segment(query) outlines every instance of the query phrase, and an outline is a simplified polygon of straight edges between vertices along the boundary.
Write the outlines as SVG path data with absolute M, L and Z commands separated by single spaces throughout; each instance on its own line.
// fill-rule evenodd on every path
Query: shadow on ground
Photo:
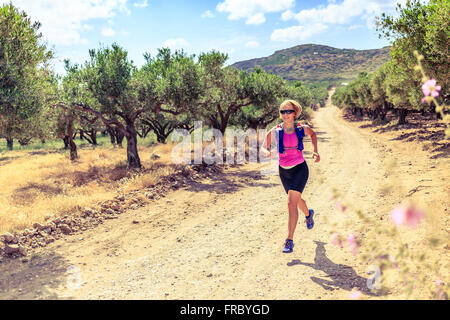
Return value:
M 14 300 L 61 299 L 51 290 L 57 288 L 62 285 L 77 285 L 80 279 L 79 274 L 77 274 L 78 268 L 67 263 L 63 257 L 51 253 L 46 255 L 34 254 L 29 258 L 3 260 L 0 264 L 0 300 Z
M 267 177 L 262 174 L 260 170 L 250 170 L 252 171 L 242 170 L 243 171 L 226 172 L 214 172 L 207 175 L 207 177 L 211 179 L 210 183 L 193 181 L 189 182 L 187 186 L 184 187 L 185 190 L 197 192 L 204 191 L 221 194 L 226 193 L 232 193 L 250 187 L 256 187 L 261 186 L 267 188 L 273 187 L 273 184 L 267 181 Z
M 422 115 L 419 113 L 408 114 L 407 123 L 401 125 L 397 124 L 397 120 L 396 115 L 388 114 L 385 121 L 378 123 L 371 120 L 366 116 L 353 115 L 350 113 L 344 113 L 343 118 L 349 122 L 361 122 L 372 121 L 372 123 L 359 125 L 360 128 L 368 128 L 372 130 L 372 133 L 383 134 L 387 132 L 391 132 L 396 134 L 396 137 L 391 138 L 392 141 L 402 141 L 418 143 L 432 143 L 427 146 L 423 145 L 430 154 L 430 159 L 449 158 L 450 156 L 450 144 L 445 138 L 445 131 L 446 125 L 441 121 L 436 120 L 435 114 L 430 114 Z
M 321 271 L 325 272 L 328 279 L 324 279 L 316 277 L 311 277 L 311 280 L 321 286 L 326 290 L 331 291 L 338 289 L 342 289 L 347 291 L 351 291 L 355 288 L 364 294 L 370 296 L 380 296 L 387 295 L 380 292 L 373 292 L 367 287 L 368 279 L 358 275 L 352 267 L 341 264 L 337 264 L 330 260 L 326 255 L 325 242 L 314 241 L 317 246 L 315 253 L 314 263 L 307 263 L 296 259 L 286 264 L 289 266 L 302 265 L 313 268 L 315 270 Z

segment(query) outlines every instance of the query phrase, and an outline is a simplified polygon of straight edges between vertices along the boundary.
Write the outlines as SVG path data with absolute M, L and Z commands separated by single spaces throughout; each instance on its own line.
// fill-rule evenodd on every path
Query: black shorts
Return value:
M 282 183 L 287 194 L 289 190 L 294 190 L 302 193 L 306 185 L 309 175 L 309 169 L 305 161 L 299 164 L 294 167 L 289 169 L 285 169 L 279 166 L 279 175 Z

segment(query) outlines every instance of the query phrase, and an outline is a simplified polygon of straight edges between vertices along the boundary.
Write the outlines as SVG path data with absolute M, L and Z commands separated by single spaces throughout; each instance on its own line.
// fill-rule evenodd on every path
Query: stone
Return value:
M 56 229 L 56 224 L 52 222 L 51 222 L 45 227 L 50 228 L 51 231 L 56 231 L 57 227 Z
M 18 253 L 16 254 L 26 255 L 26 250 L 23 246 L 14 244 L 7 244 L 4 249 L 6 254 L 13 254 Z
M 44 226 L 41 224 L 37 222 L 33 224 L 33 228 L 38 229 L 36 230 L 40 230 L 44 229 Z
M 16 242 L 16 240 L 15 236 L 8 232 L 7 232 L 2 235 L 2 236 L 5 242 L 8 243 L 12 243 Z
M 70 234 L 72 231 L 70 227 L 68 225 L 64 224 L 61 224 L 58 226 L 61 231 L 65 234 Z

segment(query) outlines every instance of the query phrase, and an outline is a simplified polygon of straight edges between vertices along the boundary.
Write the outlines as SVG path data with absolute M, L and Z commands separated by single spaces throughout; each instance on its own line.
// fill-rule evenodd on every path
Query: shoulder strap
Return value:
M 278 150 L 279 154 L 283 153 L 284 151 L 284 130 L 281 123 L 277 125 L 275 134 L 278 144 Z
M 303 138 L 305 135 L 304 129 L 303 126 L 299 125 L 297 125 L 296 127 L 295 125 L 295 130 L 298 142 L 297 147 L 297 149 L 301 151 L 302 150 L 304 149 L 303 144 Z

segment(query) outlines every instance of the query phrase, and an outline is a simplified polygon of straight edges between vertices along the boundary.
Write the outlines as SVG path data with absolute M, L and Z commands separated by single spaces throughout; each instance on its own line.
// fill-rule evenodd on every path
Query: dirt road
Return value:
M 294 253 L 286 254 L 281 252 L 287 233 L 287 200 L 278 176 L 261 174 L 268 164 L 250 164 L 229 169 L 213 178 L 203 180 L 173 192 L 145 207 L 129 211 L 112 220 L 108 220 L 94 229 L 66 237 L 33 254 L 27 262 L 15 261 L 0 264 L 0 299 L 347 299 L 353 287 L 361 291 L 366 299 L 396 299 L 395 292 L 382 296 L 372 295 L 367 287 L 367 267 L 348 251 L 339 249 L 330 243 L 330 233 L 343 223 L 357 223 L 354 214 L 338 210 L 330 199 L 332 187 L 338 188 L 353 205 L 372 215 L 388 218 L 389 210 L 418 185 L 427 185 L 412 193 L 425 205 L 430 202 L 438 212 L 449 203 L 436 204 L 436 198 L 430 197 L 441 190 L 443 183 L 436 171 L 442 165 L 416 150 L 411 151 L 400 143 L 377 137 L 342 120 L 339 109 L 329 105 L 315 113 L 313 121 L 319 140 L 320 163 L 313 163 L 311 156 L 312 147 L 309 140 L 305 142 L 305 154 L 310 170 L 310 178 L 304 193 L 308 206 L 316 211 L 314 230 L 307 230 L 302 216 L 296 229 Z M 386 157 L 389 153 L 399 164 L 396 174 L 401 177 L 410 172 L 387 196 L 380 196 L 379 189 L 386 181 Z M 415 157 L 406 158 L 412 151 Z M 430 198 L 423 197 L 427 191 Z

